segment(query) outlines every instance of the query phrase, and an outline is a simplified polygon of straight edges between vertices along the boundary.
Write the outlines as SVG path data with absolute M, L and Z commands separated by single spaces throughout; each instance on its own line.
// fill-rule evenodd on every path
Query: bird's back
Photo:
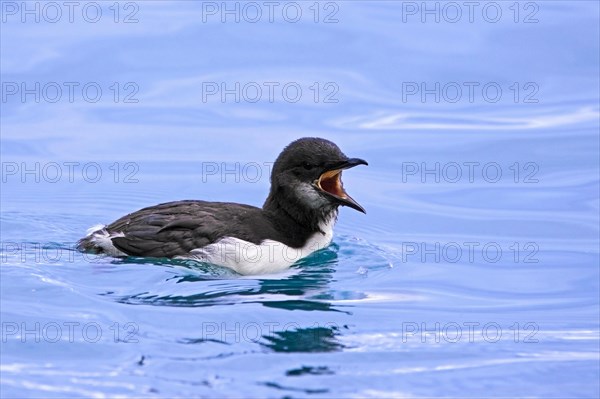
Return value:
M 112 255 L 124 255 L 158 257 L 172 257 L 184 255 L 195 249 L 214 243 L 224 237 L 233 237 L 256 244 L 265 239 L 282 240 L 281 234 L 277 231 L 269 218 L 265 217 L 263 210 L 253 206 L 231 203 L 186 200 L 166 203 L 142 209 L 127 215 L 106 226 L 90 232 L 86 237 L 79 241 L 78 247 L 82 250 L 95 253 L 106 253 Z

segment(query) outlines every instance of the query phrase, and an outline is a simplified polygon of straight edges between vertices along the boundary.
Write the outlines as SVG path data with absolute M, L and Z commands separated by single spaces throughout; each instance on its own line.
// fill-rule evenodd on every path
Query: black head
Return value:
M 345 192 L 341 179 L 342 171 L 358 165 L 367 165 L 366 161 L 356 158 L 348 158 L 333 142 L 320 138 L 303 138 L 290 143 L 276 159 L 271 176 L 271 191 L 264 206 L 265 210 L 276 208 L 283 208 L 301 223 L 306 223 L 302 215 L 309 215 L 314 220 L 321 220 L 328 217 L 337 210 L 338 206 L 348 206 L 365 213 L 364 209 Z

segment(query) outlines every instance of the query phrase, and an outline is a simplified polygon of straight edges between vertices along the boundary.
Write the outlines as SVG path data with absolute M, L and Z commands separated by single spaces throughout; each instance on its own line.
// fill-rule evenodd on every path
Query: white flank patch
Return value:
M 325 234 L 318 232 L 314 233 L 302 248 L 293 248 L 275 240 L 265 240 L 258 245 L 233 237 L 225 237 L 210 245 L 192 250 L 190 254 L 179 258 L 189 258 L 229 268 L 243 275 L 251 275 L 277 273 L 287 269 L 294 263 L 316 251 L 327 247 L 331 242 L 333 235 L 333 227 L 335 223 L 335 216 L 319 227 Z
M 90 237 L 90 241 L 96 246 L 100 248 L 107 254 L 114 257 L 123 257 L 128 255 L 115 247 L 112 242 L 112 237 L 122 237 L 125 235 L 122 233 L 115 233 L 111 234 L 105 229 L 105 225 L 100 224 L 92 227 L 88 229 L 86 237 Z

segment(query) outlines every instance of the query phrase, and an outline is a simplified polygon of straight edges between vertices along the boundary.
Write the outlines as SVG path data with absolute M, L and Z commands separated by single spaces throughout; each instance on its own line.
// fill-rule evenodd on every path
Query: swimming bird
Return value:
M 189 258 L 230 268 L 242 275 L 266 274 L 285 270 L 300 259 L 330 244 L 339 206 L 347 206 L 364 213 L 364 208 L 345 192 L 341 178 L 342 171 L 360 165 L 369 165 L 364 159 L 347 157 L 333 142 L 320 138 L 301 138 L 287 145 L 277 158 L 272 168 L 270 192 L 262 208 L 234 203 L 187 200 L 165 203 L 145 208 L 129 214 L 106 226 L 95 226 L 88 230 L 88 234 L 78 242 L 78 249 L 85 252 L 121 257 L 131 256 L 148 257 Z

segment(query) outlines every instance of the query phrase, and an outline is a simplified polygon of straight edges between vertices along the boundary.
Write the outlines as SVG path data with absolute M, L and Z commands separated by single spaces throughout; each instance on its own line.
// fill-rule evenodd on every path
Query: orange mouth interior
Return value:
M 321 190 L 339 198 L 347 199 L 347 195 L 343 188 L 343 184 L 341 178 L 342 170 L 332 170 L 324 173 L 320 176 L 316 183 Z

